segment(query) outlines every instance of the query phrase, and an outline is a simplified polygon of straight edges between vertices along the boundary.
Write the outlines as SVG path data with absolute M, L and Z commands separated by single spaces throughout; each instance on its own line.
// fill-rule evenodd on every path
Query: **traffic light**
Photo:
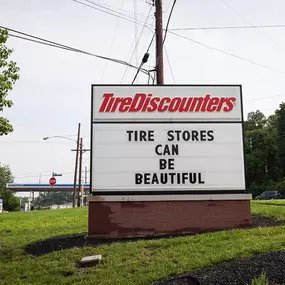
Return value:
M 265 169 L 265 173 L 268 173 L 268 166 L 266 164 Z

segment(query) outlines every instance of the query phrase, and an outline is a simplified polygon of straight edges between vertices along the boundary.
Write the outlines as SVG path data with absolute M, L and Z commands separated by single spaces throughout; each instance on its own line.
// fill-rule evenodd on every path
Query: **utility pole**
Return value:
M 83 205 L 85 205 L 86 207 L 87 203 L 86 193 L 87 193 L 85 186 L 86 187 L 85 185 L 84 189 L 84 198 L 82 199 L 83 201 Z M 85 166 L 85 182 L 84 182 L 86 186 L 87 183 L 87 181 L 88 173 L 87 166 Z
M 79 148 L 80 140 L 80 124 L 79 122 L 78 127 L 77 141 L 76 156 L 75 164 L 74 181 L 73 198 L 73 207 L 77 206 L 76 205 L 76 187 L 77 177 L 78 161 Z
M 157 81 L 157 85 L 163 85 L 164 83 L 163 59 L 163 30 L 162 11 L 162 0 L 155 0 L 155 4 L 156 12 L 155 10 L 156 26 L 156 67 Z
M 80 149 L 79 154 L 80 152 L 79 159 L 79 188 L 78 195 L 77 206 L 80 207 L 81 201 L 82 191 L 82 187 L 81 183 L 82 179 L 82 162 L 83 146 L 83 140 L 81 137 L 80 142 Z

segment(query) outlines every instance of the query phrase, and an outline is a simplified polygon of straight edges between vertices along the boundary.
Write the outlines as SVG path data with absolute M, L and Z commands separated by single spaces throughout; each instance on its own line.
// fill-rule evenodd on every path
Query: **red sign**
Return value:
M 49 180 L 49 184 L 52 186 L 54 186 L 56 183 L 56 179 L 53 177 L 52 176 Z
M 174 98 L 166 97 L 151 97 L 154 95 L 152 94 L 137 93 L 134 98 L 128 97 L 118 97 L 111 93 L 105 93 L 103 96 L 103 101 L 100 107 L 99 112 L 117 112 L 115 111 L 124 112 L 170 112 L 219 112 L 223 111 L 225 112 L 229 112 L 233 110 L 236 99 L 235 97 L 211 97 L 210 93 L 202 97 L 172 97 Z

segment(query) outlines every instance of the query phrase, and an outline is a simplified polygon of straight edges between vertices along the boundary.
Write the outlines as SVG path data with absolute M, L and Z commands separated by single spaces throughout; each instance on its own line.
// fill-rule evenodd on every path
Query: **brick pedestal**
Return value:
M 110 197 L 94 196 L 89 199 L 89 210 L 88 237 L 109 237 L 143 236 L 188 233 L 195 233 L 221 229 L 246 227 L 251 225 L 250 202 L 250 195 L 240 194 L 238 199 L 233 199 L 238 195 L 233 195 L 231 200 L 225 200 L 221 199 L 221 195 L 217 195 L 219 199 L 214 200 L 203 200 L 199 199 L 183 200 L 167 198 L 162 198 L 158 201 L 147 201 L 149 197 L 144 199 L 139 197 L 118 199 Z M 222 198 L 226 199 L 230 195 L 226 195 Z

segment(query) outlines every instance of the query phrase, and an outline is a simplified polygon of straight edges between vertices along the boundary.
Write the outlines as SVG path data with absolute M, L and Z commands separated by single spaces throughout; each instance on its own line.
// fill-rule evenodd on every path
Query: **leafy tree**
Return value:
M 0 189 L 4 189 L 6 188 L 6 184 L 9 183 L 13 183 L 13 178 L 11 170 L 8 165 L 1 166 L 1 163 L 0 165 Z
M 266 126 L 272 130 L 273 130 L 277 131 L 278 123 L 278 118 L 277 114 L 272 114 L 274 115 L 270 115 L 267 119 L 266 124 Z
M 40 206 L 60 205 L 68 203 L 71 203 L 73 200 L 73 194 L 70 192 L 48 192 L 44 193 L 40 193 L 35 202 L 35 206 L 39 207 Z
M 247 179 L 247 183 L 249 187 L 253 183 L 260 185 L 267 181 L 272 180 L 276 181 L 276 180 L 280 179 L 280 171 L 278 165 L 278 159 L 277 154 L 278 150 L 277 145 L 277 135 L 272 132 L 269 128 L 264 128 L 245 132 L 245 153 L 246 157 Z M 265 173 L 265 166 L 269 167 L 268 168 L 268 174 Z
M 8 183 L 12 183 L 13 182 L 13 178 L 12 173 L 9 167 L 5 165 L 4 166 L 0 166 L 0 198 L 4 200 L 3 209 L 9 211 L 14 211 L 19 210 L 19 206 L 20 202 L 19 198 L 15 197 L 14 193 L 6 188 L 6 184 Z
M 19 69 L 16 65 L 16 62 L 9 60 L 9 57 L 13 51 L 5 46 L 8 38 L 8 34 L 7 30 L 0 29 L 0 112 L 2 112 L 5 107 L 11 108 L 13 104 L 11 100 L 7 99 L 8 92 L 12 90 L 14 84 L 19 78 Z M 0 116 L 0 136 L 6 135 L 14 130 L 8 119 Z
M 247 117 L 247 119 L 245 123 L 245 130 L 248 131 L 259 129 L 263 128 L 265 126 L 266 122 L 266 118 L 264 114 L 258 110 L 254 112 L 250 112 Z
M 283 175 L 285 175 L 285 103 L 281 103 L 278 110 L 277 109 L 275 113 L 277 118 L 277 122 L 278 142 L 278 152 L 280 167 L 281 170 Z
M 279 116 L 277 111 L 272 115 L 266 118 L 262 112 L 256 111 L 248 114 L 247 120 L 245 123 L 245 151 L 246 177 L 247 185 L 251 193 L 255 196 L 266 190 L 273 190 L 279 187 L 277 183 L 282 180 L 282 170 L 280 167 L 280 155 L 279 135 L 278 131 L 279 125 Z M 265 165 L 268 169 L 268 173 L 265 172 Z

